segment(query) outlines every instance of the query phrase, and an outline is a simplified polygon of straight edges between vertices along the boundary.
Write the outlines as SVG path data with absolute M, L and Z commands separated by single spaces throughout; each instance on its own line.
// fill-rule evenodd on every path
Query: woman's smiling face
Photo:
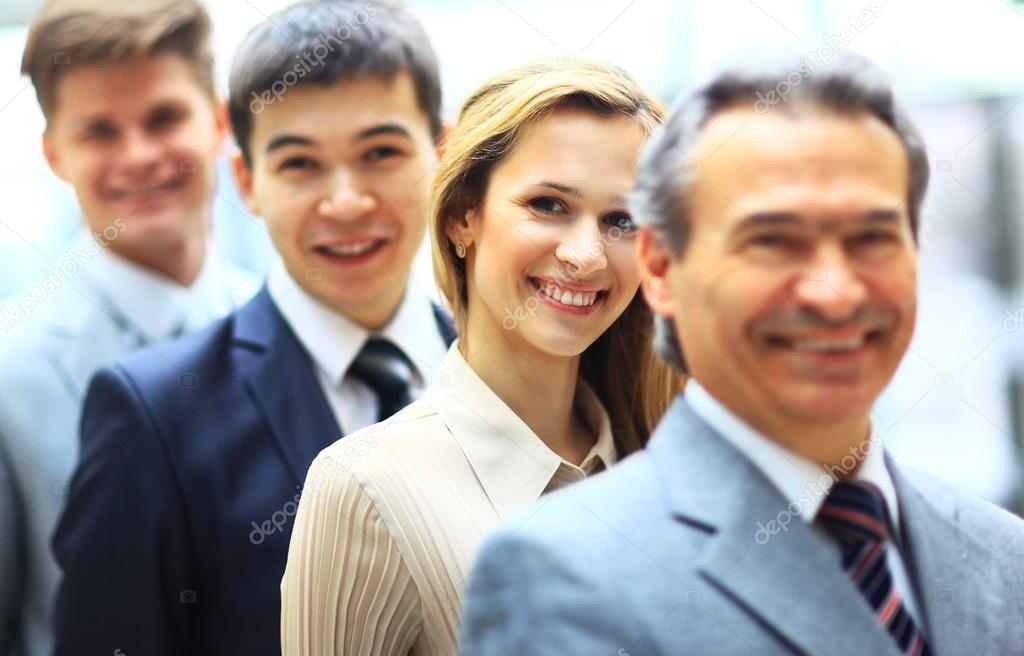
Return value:
M 474 341 L 505 332 L 524 345 L 551 355 L 577 356 L 599 338 L 625 309 L 638 290 L 640 275 L 635 256 L 634 225 L 624 202 L 633 185 L 637 158 L 647 135 L 636 121 L 625 117 L 604 117 L 586 109 L 558 109 L 523 129 L 511 151 L 493 168 L 482 206 L 467 215 L 465 225 L 452 225 L 448 233 L 453 242 L 462 241 L 467 245 L 468 331 Z

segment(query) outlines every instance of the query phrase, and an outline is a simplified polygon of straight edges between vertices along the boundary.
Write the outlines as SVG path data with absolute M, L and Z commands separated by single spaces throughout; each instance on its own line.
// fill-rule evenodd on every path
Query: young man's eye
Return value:
M 171 127 L 177 124 L 183 120 L 185 116 L 184 112 L 176 110 L 162 110 L 151 117 L 148 122 L 149 128 L 157 131 Z
M 856 246 L 868 246 L 886 244 L 890 243 L 895 239 L 891 233 L 879 231 L 869 231 L 860 234 L 855 237 L 853 241 Z
M 539 212 L 552 214 L 557 213 L 567 213 L 568 209 L 564 203 L 557 199 L 552 197 L 539 197 L 529 200 L 528 205 Z
M 109 139 L 116 136 L 117 130 L 112 126 L 104 124 L 98 124 L 89 127 L 83 132 L 82 136 L 83 140 L 89 141 L 94 140 L 102 140 Z
M 315 169 L 317 165 L 315 161 L 307 157 L 296 156 L 294 157 L 290 157 L 282 161 L 278 168 L 280 171 L 293 170 L 310 170 Z
M 370 161 L 378 161 L 390 158 L 396 157 L 402 154 L 402 151 L 397 148 L 390 146 L 380 146 L 374 148 L 367 152 L 366 159 Z

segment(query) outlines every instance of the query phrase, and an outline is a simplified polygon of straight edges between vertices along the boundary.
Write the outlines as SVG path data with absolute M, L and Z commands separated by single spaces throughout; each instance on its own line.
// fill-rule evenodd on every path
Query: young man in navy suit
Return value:
M 429 42 L 418 22 L 404 11 L 370 3 L 310 1 L 284 9 L 250 32 L 237 54 L 230 80 L 229 114 L 240 151 L 234 162 L 237 183 L 250 209 L 264 218 L 280 257 L 254 301 L 203 333 L 168 345 L 159 356 L 126 357 L 92 379 L 81 426 L 82 456 L 53 545 L 65 575 L 57 603 L 57 653 L 196 654 L 278 654 L 280 588 L 292 523 L 305 472 L 316 454 L 341 436 L 389 416 L 428 385 L 453 336 L 448 319 L 410 279 L 410 265 L 424 233 L 428 189 L 441 135 L 439 70 Z

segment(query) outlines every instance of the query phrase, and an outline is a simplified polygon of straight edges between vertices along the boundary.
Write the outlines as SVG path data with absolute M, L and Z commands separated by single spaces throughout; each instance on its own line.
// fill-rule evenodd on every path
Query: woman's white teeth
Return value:
M 584 292 L 567 290 L 559 287 L 552 283 L 548 283 L 540 288 L 542 293 L 557 301 L 565 305 L 583 307 L 593 305 L 597 298 L 599 292 Z
M 370 251 L 378 242 L 377 240 L 372 240 L 353 244 L 327 246 L 324 247 L 325 250 L 334 255 L 346 257 L 351 257 L 361 255 Z
M 863 336 L 859 337 L 840 340 L 817 339 L 797 340 L 792 343 L 795 350 L 802 351 L 827 351 L 831 352 L 853 350 L 862 346 L 865 340 Z

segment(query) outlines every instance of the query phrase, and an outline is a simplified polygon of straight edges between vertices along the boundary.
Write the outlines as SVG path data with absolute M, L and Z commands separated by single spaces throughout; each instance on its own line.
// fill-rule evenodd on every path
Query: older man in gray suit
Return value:
M 470 581 L 462 647 L 465 654 L 593 655 L 768 654 L 1024 654 L 1024 522 L 985 502 L 965 497 L 893 463 L 871 431 L 869 411 L 906 351 L 914 326 L 918 222 L 929 171 L 924 146 L 877 70 L 859 58 L 844 58 L 818 72 L 805 63 L 770 73 L 736 70 L 719 76 L 679 106 L 644 153 L 633 206 L 643 227 L 638 240 L 645 298 L 663 321 L 663 355 L 694 378 L 669 410 L 647 449 L 604 474 L 557 494 L 498 531 L 484 546 Z

